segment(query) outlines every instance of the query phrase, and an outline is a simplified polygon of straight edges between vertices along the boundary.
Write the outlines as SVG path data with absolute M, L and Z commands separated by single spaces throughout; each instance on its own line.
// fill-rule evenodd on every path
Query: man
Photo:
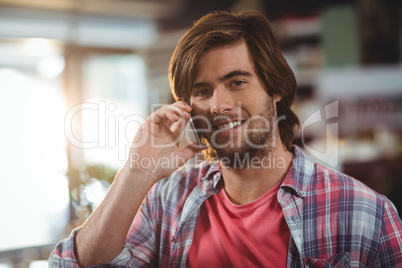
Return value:
M 356 180 L 313 163 L 304 156 L 300 149 L 290 144 L 299 121 L 290 108 L 295 94 L 296 85 L 294 76 L 281 53 L 272 28 L 267 19 L 257 13 L 238 13 L 216 12 L 201 18 L 181 39 L 171 59 L 169 75 L 174 96 L 179 101 L 172 105 L 162 107 L 150 116 L 135 136 L 128 161 L 118 174 L 105 199 L 82 227 L 73 231 L 70 238 L 59 243 L 50 258 L 50 267 L 82 267 L 101 264 L 124 267 L 158 266 L 163 267 L 207 266 L 220 267 L 402 267 L 402 224 L 392 203 L 386 198 Z M 188 146 L 180 151 L 178 141 L 191 114 L 208 149 L 208 156 L 219 161 L 198 164 L 180 166 L 204 148 L 200 146 Z M 147 159 L 151 163 L 161 163 L 168 158 L 168 165 L 140 165 L 140 159 Z

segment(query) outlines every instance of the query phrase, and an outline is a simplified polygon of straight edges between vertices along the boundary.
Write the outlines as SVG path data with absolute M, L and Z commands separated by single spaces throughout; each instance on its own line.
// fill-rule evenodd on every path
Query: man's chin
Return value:
M 217 156 L 217 157 L 219 160 L 226 159 L 233 160 L 246 157 L 247 155 L 248 157 L 250 153 L 250 149 L 241 147 L 242 148 L 235 148 L 231 147 L 233 148 L 224 148 L 226 149 L 218 148 L 214 148 L 216 152 Z
M 226 162 L 228 166 L 237 166 L 233 163 L 241 162 L 239 163 L 244 163 L 258 159 L 262 158 L 269 153 L 273 149 L 263 146 L 249 146 L 248 144 L 244 144 L 239 147 L 225 147 L 215 148 L 212 146 L 215 152 L 215 159 L 219 160 L 222 162 Z
M 250 153 L 248 152 L 239 152 L 235 151 L 237 152 L 227 152 L 224 154 L 219 154 L 218 158 L 222 166 L 229 168 L 238 169 L 243 169 L 249 166 L 250 160 Z
M 264 154 L 266 150 L 266 147 L 264 147 L 265 141 L 263 140 L 256 141 L 254 144 L 262 144 L 258 146 L 252 146 L 244 141 L 239 141 L 235 143 L 234 142 L 228 143 L 216 143 L 218 142 L 212 143 L 203 137 L 204 143 L 208 145 L 209 149 L 207 150 L 208 158 L 213 160 L 228 161 L 229 163 L 237 161 L 244 161 L 244 159 L 250 159 Z

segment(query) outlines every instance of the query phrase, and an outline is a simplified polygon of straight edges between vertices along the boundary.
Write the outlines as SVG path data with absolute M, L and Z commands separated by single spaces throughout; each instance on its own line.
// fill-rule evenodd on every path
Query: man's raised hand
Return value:
M 147 118 L 146 122 L 142 124 L 135 137 L 130 150 L 129 158 L 125 166 L 132 172 L 139 172 L 147 176 L 155 182 L 168 176 L 202 149 L 190 145 L 180 150 L 179 145 L 180 138 L 190 117 L 191 107 L 184 102 L 180 101 L 170 105 L 165 105 L 158 109 Z

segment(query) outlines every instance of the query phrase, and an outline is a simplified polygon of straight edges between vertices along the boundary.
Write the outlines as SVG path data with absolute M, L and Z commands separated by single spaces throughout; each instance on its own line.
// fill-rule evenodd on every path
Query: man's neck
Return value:
M 233 203 L 239 205 L 248 203 L 255 200 L 283 180 L 291 164 L 293 157 L 292 153 L 279 145 L 276 149 L 269 152 L 258 161 L 249 162 L 247 166 L 242 168 L 233 168 L 222 166 L 222 173 L 224 184 L 224 188 L 228 196 Z

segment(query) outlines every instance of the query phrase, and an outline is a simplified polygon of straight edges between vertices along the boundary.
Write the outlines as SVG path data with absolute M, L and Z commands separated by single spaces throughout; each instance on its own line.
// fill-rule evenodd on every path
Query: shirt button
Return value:
M 201 190 L 199 195 L 202 197 L 206 196 L 206 194 L 207 194 L 205 190 Z

